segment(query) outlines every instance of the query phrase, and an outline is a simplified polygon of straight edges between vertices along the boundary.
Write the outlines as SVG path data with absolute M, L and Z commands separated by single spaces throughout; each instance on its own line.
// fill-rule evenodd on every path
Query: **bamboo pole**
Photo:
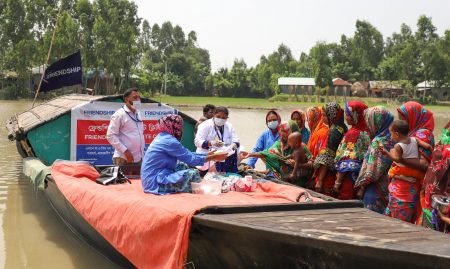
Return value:
M 46 60 L 44 65 L 44 69 L 48 64 L 48 63 L 52 48 L 56 32 L 60 15 L 61 15 L 62 8 L 62 4 L 61 4 L 56 20 L 54 29 L 52 35 L 52 37 L 48 52 Z M 40 90 L 45 73 L 45 70 L 44 70 L 41 76 L 37 90 L 33 101 L 32 108 L 34 108 L 37 97 Z

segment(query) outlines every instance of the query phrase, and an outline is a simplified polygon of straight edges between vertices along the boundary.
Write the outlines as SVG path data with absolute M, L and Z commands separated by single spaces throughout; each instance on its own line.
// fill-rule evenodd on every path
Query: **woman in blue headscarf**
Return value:
M 377 106 L 366 109 L 365 116 L 372 141 L 365 155 L 358 178 L 356 179 L 355 186 L 358 190 L 357 194 L 358 198 L 362 199 L 365 207 L 371 210 L 383 214 L 387 205 L 389 192 L 388 189 L 388 170 L 390 169 L 392 162 L 388 156 L 382 153 L 379 148 L 382 144 L 388 151 L 393 147 L 394 143 L 391 139 L 389 131 L 389 127 L 394 120 L 394 116 L 383 106 Z

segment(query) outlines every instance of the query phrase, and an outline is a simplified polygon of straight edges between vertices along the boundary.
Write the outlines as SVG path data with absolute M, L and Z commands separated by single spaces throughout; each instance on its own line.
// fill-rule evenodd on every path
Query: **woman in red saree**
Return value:
M 336 198 L 343 200 L 355 199 L 354 185 L 360 171 L 364 156 L 367 151 L 370 144 L 370 133 L 366 122 L 364 118 L 364 111 L 369 107 L 360 101 L 351 101 L 346 103 L 345 112 L 347 124 L 353 127 L 345 134 L 344 138 L 340 144 L 336 153 L 335 166 L 337 173 L 333 191 L 338 194 Z
M 434 137 L 433 133 L 434 129 L 434 117 L 432 112 L 419 103 L 412 101 L 408 101 L 397 109 L 399 119 L 407 121 L 410 130 L 408 135 L 424 141 L 434 147 Z M 408 174 L 408 172 L 415 173 L 413 176 L 417 176 L 417 169 L 422 173 L 420 182 L 417 183 L 421 186 L 424 175 L 432 158 L 432 152 L 423 148 L 419 147 L 420 158 L 419 163 L 406 160 L 402 162 L 406 171 L 400 171 L 404 174 Z M 420 202 L 416 208 L 416 224 L 427 222 L 431 223 L 431 204 L 429 198 L 423 194 L 428 190 L 423 190 L 420 194 Z

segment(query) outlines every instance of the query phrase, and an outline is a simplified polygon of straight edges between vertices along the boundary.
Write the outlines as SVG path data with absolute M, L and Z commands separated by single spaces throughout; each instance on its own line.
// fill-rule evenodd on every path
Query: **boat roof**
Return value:
M 23 137 L 31 130 L 46 123 L 56 119 L 70 112 L 73 107 L 92 101 L 114 101 L 122 98 L 122 95 L 110 95 L 106 96 L 102 95 L 74 94 L 67 95 L 61 96 L 42 103 L 28 110 L 13 116 L 7 121 L 8 137 L 11 140 L 21 139 Z M 157 103 L 159 102 L 146 98 L 141 98 L 144 103 Z M 184 114 L 179 112 L 184 117 L 195 122 L 195 120 Z

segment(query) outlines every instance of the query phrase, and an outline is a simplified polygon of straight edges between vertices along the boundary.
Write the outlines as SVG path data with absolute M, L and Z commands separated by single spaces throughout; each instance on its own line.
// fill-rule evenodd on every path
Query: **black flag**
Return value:
M 61 88 L 67 86 L 82 84 L 82 74 L 81 55 L 79 50 L 78 52 L 59 60 L 48 67 L 45 71 L 44 77 L 41 85 L 40 92 L 45 92 Z

